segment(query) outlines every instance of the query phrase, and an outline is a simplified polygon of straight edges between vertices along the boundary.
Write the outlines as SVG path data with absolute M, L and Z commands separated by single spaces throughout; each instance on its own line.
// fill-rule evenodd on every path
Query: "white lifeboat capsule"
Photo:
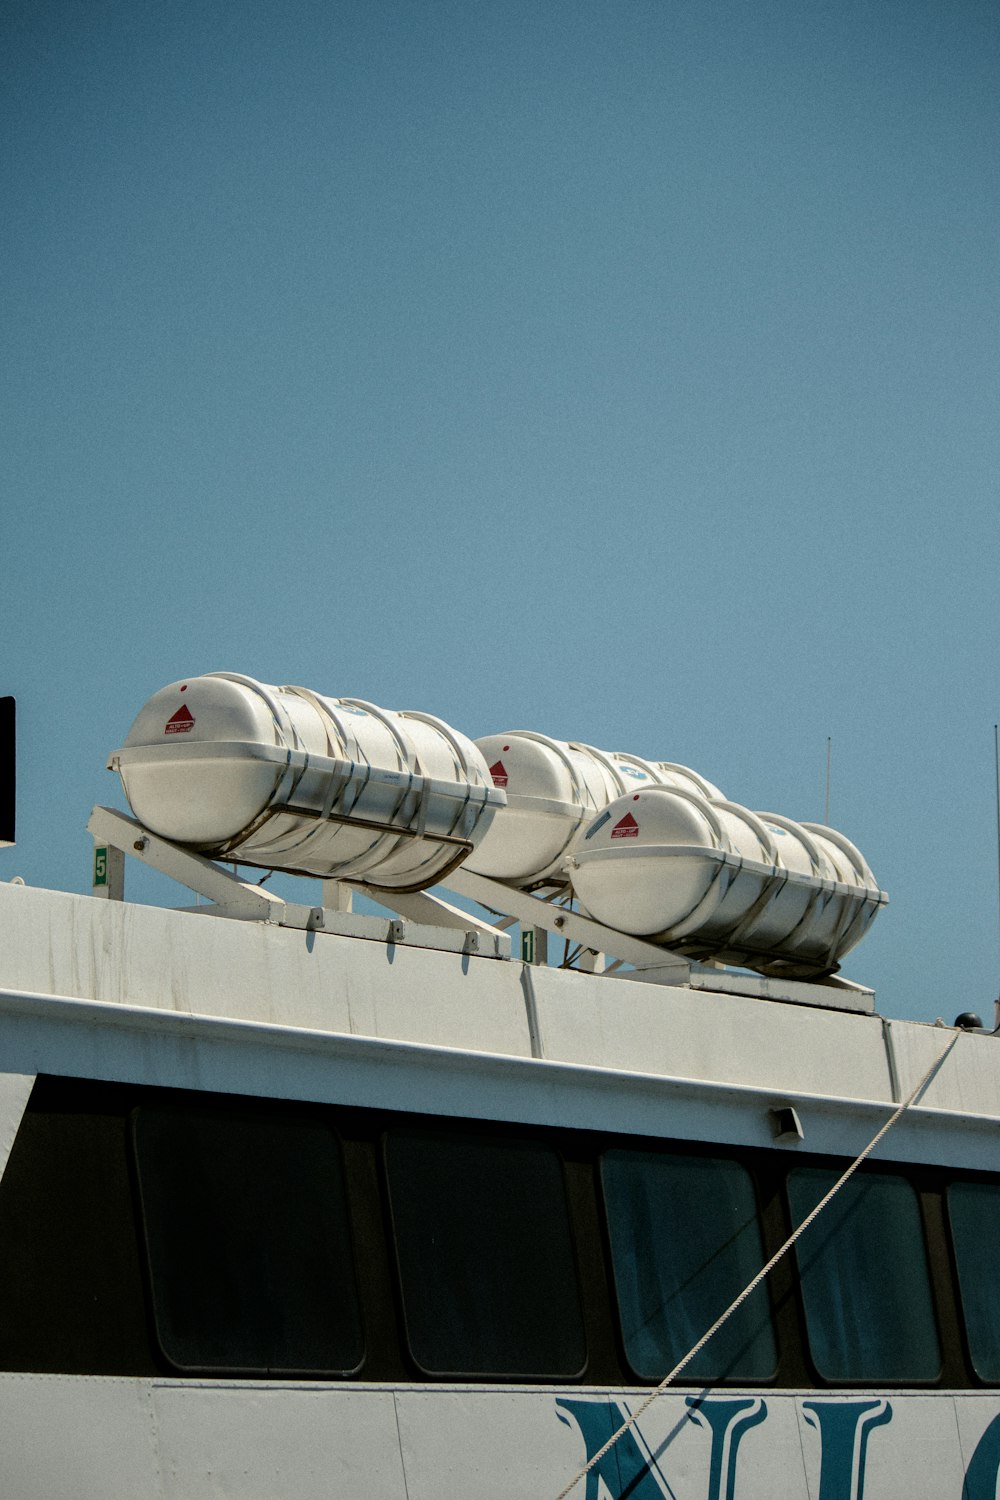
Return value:
M 676 785 L 720 798 L 722 794 L 696 773 L 674 763 L 654 763 L 624 752 L 606 752 L 581 742 L 562 742 L 531 731 L 515 731 L 476 740 L 496 785 L 505 791 L 507 801 L 465 865 L 473 872 L 516 885 L 565 884 L 564 861 L 575 837 L 594 815 L 622 794 L 657 784 Z
M 687 767 L 676 763 L 663 761 L 654 763 L 659 775 L 660 784 L 677 786 L 687 790 L 693 790 L 709 800 L 724 801 L 724 793 L 698 773 Z
M 324 877 L 355 880 L 394 889 L 420 889 L 435 882 L 465 858 L 504 801 L 473 742 L 428 714 L 387 711 L 360 700 L 328 698 L 303 688 L 270 686 L 236 674 L 215 673 L 176 682 L 155 694 L 140 711 L 121 749 L 112 754 L 108 765 L 119 772 L 130 807 L 143 826 L 167 839 L 243 863 Z
M 709 957 L 770 973 L 806 976 L 831 972 L 863 935 L 886 898 L 859 852 L 841 834 L 770 815 L 757 815 L 730 802 L 713 801 L 678 787 L 653 786 L 614 801 L 578 837 L 566 864 L 574 892 L 588 912 L 607 927 L 655 941 L 697 957 Z

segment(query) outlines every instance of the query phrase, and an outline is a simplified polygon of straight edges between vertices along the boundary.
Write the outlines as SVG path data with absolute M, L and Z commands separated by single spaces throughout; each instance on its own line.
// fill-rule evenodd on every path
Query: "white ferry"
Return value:
M 901 1500 L 997 1500 L 1000 1454 L 1000 1060 L 997 1039 L 970 1016 L 954 1027 L 880 1019 L 872 992 L 836 970 L 886 900 L 857 849 L 836 832 L 741 808 L 690 770 L 520 732 L 474 743 L 430 718 L 213 673 L 156 693 L 113 758 L 134 815 L 96 807 L 94 894 L 68 895 L 0 881 L 0 1487 L 15 1500 L 332 1500 Z M 132 860 L 164 871 L 186 889 L 176 910 L 129 903 L 123 886 Z M 321 878 L 322 901 L 282 901 L 265 884 L 273 867 Z M 386 915 L 351 910 L 358 890 L 375 895 Z M 802 1236 L 792 1232 L 836 1188 Z

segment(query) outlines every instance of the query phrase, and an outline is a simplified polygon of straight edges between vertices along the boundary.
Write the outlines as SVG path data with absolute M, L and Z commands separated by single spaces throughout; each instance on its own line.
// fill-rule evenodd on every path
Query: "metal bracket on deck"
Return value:
M 86 827 L 99 846 L 103 845 L 137 859 L 206 899 L 219 914 L 246 920 L 258 920 L 308 928 L 322 925 L 323 908 L 293 905 L 256 885 L 252 885 L 204 857 L 153 834 L 134 819 L 116 810 L 105 807 L 94 807 Z M 124 899 L 121 888 L 106 891 L 114 899 Z M 95 893 L 105 894 L 95 886 Z
M 615 963 L 627 963 L 641 973 L 634 976 L 665 984 L 686 984 L 693 968 L 689 961 L 644 940 L 616 931 L 533 893 L 525 892 L 459 867 L 448 875 L 445 883 L 449 889 L 489 909 L 507 914 L 520 922 L 523 934 L 534 931 L 565 938 L 584 949 L 576 967 L 592 972 L 599 968 L 608 973 L 601 962 L 605 956 Z M 522 953 L 528 961 L 545 962 L 543 944 L 531 944 L 535 949 L 535 960 Z
M 874 1012 L 874 991 L 836 976 L 822 981 L 793 980 L 732 970 L 723 966 L 689 960 L 661 946 L 615 931 L 537 894 L 516 889 L 461 868 L 448 875 L 446 885 L 457 894 L 473 900 L 492 911 L 500 911 L 521 923 L 523 960 L 545 964 L 544 943 L 524 942 L 532 934 L 543 940 L 549 933 L 569 940 L 584 949 L 572 967 L 592 972 L 603 972 L 621 980 L 689 987 L 705 992 L 727 993 L 868 1014 Z
M 95 839 L 95 894 L 122 901 L 124 894 L 123 866 L 126 855 L 170 877 L 211 904 L 183 909 L 195 913 L 393 943 L 498 958 L 510 957 L 510 937 L 485 922 L 422 893 L 401 893 L 371 889 L 374 899 L 398 912 L 401 920 L 352 912 L 349 905 L 352 886 L 345 882 L 323 881 L 324 906 L 312 906 L 288 901 L 231 873 L 207 858 L 150 832 L 134 819 L 112 808 L 94 807 L 86 827 Z
M 495 958 L 510 958 L 512 941 L 506 929 L 520 923 L 522 961 L 546 965 L 548 936 L 562 937 L 579 948 L 572 968 L 617 978 L 867 1013 L 874 1012 L 874 992 L 838 977 L 820 983 L 744 973 L 690 960 L 654 943 L 613 930 L 558 903 L 567 893 L 562 890 L 544 894 L 524 891 L 461 868 L 449 872 L 444 883 L 449 890 L 499 915 L 492 924 L 427 891 L 405 892 L 353 882 L 323 880 L 323 905 L 294 904 L 232 873 L 210 859 L 153 834 L 134 819 L 114 809 L 95 806 L 87 826 L 95 841 L 95 895 L 123 900 L 125 855 L 136 859 L 175 880 L 211 904 L 184 910 L 274 925 Z M 352 912 L 352 891 L 367 891 L 378 904 L 398 913 L 398 920 Z

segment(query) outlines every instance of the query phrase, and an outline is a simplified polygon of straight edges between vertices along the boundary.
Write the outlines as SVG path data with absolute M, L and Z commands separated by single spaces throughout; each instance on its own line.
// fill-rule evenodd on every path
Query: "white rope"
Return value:
M 860 1154 L 772 1257 L 701 1338 L 563 1489 L 559 1493 L 555 1500 L 563 1500 L 618 1441 L 623 1435 L 633 1427 L 648 1408 L 671 1384 L 717 1332 L 748 1298 L 826 1207 L 918 1096 L 953 1049 L 962 1033 L 958 1030 L 948 1045 L 930 1066 L 906 1100 L 901 1103 Z

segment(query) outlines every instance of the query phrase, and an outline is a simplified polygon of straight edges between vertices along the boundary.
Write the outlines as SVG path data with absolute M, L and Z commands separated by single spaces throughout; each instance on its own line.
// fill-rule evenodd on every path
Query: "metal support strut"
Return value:
M 94 807 L 87 826 L 95 841 L 94 895 L 124 900 L 124 856 L 135 858 L 205 899 L 210 904 L 185 908 L 189 912 L 264 923 L 271 925 L 495 958 L 510 958 L 510 937 L 488 923 L 424 893 L 398 892 L 333 880 L 323 882 L 324 905 L 293 903 L 227 870 L 206 857 L 152 833 L 134 819 L 115 809 Z M 350 892 L 368 889 L 379 903 L 400 913 L 397 919 L 353 912 L 350 908 Z

